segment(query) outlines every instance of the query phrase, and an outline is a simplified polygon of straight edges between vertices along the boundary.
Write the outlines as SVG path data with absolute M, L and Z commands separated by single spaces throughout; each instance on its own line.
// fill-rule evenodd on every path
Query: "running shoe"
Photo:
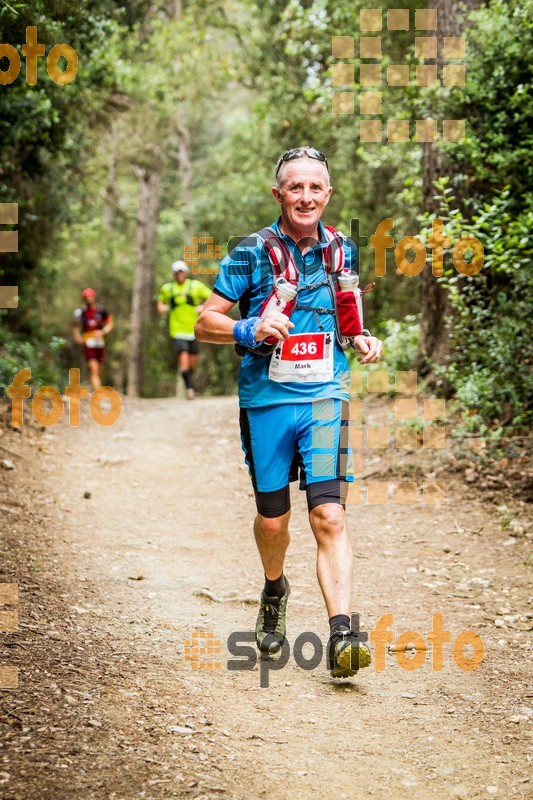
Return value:
M 260 608 L 256 624 L 256 641 L 259 651 L 266 654 L 273 654 L 278 652 L 281 648 L 285 640 L 286 626 L 285 620 L 287 603 L 290 592 L 289 581 L 285 578 L 285 583 L 286 587 L 285 594 L 280 598 L 275 596 L 271 597 L 267 596 L 263 590 L 261 595 Z
M 341 628 L 330 636 L 327 653 L 327 667 L 330 671 L 333 678 L 342 678 L 351 677 L 357 673 L 359 669 L 369 666 L 371 662 L 371 653 L 366 643 L 360 640 L 360 636 L 347 628 Z

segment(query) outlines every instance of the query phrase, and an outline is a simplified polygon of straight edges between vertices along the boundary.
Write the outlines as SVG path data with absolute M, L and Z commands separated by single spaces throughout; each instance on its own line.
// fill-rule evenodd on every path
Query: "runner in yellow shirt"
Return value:
M 195 339 L 194 326 L 196 321 L 203 308 L 204 303 L 212 293 L 210 289 L 200 281 L 189 278 L 189 269 L 184 261 L 177 261 L 172 264 L 173 281 L 163 285 L 160 291 L 157 306 L 160 315 L 169 312 L 169 334 L 174 343 L 178 361 L 178 368 L 185 385 L 188 399 L 194 399 L 195 391 L 192 377 L 196 366 L 199 350 L 199 342 Z

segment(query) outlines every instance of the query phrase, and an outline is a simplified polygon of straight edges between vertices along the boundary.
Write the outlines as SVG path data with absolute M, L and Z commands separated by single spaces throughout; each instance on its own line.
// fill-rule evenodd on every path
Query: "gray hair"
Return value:
M 278 189 L 282 188 L 285 178 L 285 172 L 288 165 L 305 157 L 312 158 L 304 153 L 297 158 L 290 161 L 285 161 L 281 163 L 278 173 L 276 177 L 276 185 Z M 327 177 L 327 187 L 331 186 L 330 185 L 330 179 L 329 170 L 325 163 L 321 161 L 317 161 L 324 167 Z M 309 148 L 302 147 L 303 152 L 304 151 Z

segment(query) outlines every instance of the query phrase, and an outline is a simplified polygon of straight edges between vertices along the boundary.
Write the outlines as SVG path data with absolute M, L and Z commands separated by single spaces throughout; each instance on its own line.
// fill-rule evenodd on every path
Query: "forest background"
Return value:
M 421 275 L 406 278 L 396 267 L 393 250 L 388 250 L 386 276 L 374 277 L 373 250 L 361 248 L 362 285 L 376 279 L 377 286 L 366 302 L 366 323 L 386 341 L 385 369 L 417 369 L 433 392 L 453 399 L 463 435 L 483 436 L 494 443 L 524 431 L 531 422 L 531 351 L 532 103 L 531 96 L 532 0 L 452 0 L 377 2 L 370 0 L 233 0 L 112 2 L 108 0 L 8 2 L 0 1 L 0 41 L 21 48 L 29 25 L 35 25 L 47 52 L 56 43 L 69 43 L 79 55 L 79 72 L 71 83 L 60 86 L 48 78 L 45 59 L 39 59 L 37 84 L 26 83 L 24 58 L 18 79 L 0 87 L 0 201 L 19 204 L 19 252 L 0 254 L 0 284 L 19 286 L 19 308 L 0 310 L 0 384 L 7 385 L 19 369 L 30 366 L 34 391 L 40 384 L 67 385 L 69 368 L 81 365 L 80 352 L 71 337 L 71 320 L 84 286 L 92 286 L 115 320 L 104 381 L 133 396 L 168 396 L 175 392 L 175 364 L 164 319 L 157 319 L 155 303 L 159 287 L 171 277 L 170 266 L 197 237 L 209 237 L 225 251 L 228 240 L 271 223 L 277 214 L 270 192 L 276 159 L 285 149 L 308 143 L 328 154 L 334 189 L 326 221 L 349 234 L 351 220 L 359 220 L 359 234 L 370 237 L 382 219 L 394 218 L 394 240 L 417 234 L 426 242 L 435 214 L 441 217 L 452 242 L 470 233 L 484 244 L 484 265 L 476 276 L 460 276 L 447 253 L 443 277 L 432 276 L 430 259 Z M 355 37 L 355 78 L 359 73 L 359 13 L 362 8 L 382 9 L 382 16 L 401 5 L 414 21 L 416 9 L 437 8 L 439 56 L 431 61 L 442 75 L 442 37 L 465 36 L 465 86 L 409 86 L 383 91 L 382 119 L 420 119 L 466 119 L 466 139 L 457 143 L 388 143 L 360 143 L 357 82 L 340 88 L 333 85 L 332 36 Z M 197 380 L 204 394 L 235 392 L 239 361 L 232 347 L 203 346 Z M 415 29 L 390 31 L 383 22 L 381 65 L 408 64 L 412 76 L 416 67 Z M 354 92 L 356 114 L 332 114 L 332 93 Z M 213 285 L 218 259 L 199 262 L 214 272 L 196 276 Z

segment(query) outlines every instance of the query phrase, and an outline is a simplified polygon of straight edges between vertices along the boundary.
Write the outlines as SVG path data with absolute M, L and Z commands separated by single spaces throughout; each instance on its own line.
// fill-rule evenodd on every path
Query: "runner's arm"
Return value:
M 114 322 L 110 314 L 108 314 L 104 308 L 102 312 L 104 320 L 104 323 L 102 327 L 91 332 L 91 336 L 98 338 L 103 338 L 114 329 Z
M 102 329 L 101 330 L 102 335 L 104 336 L 111 332 L 112 331 L 114 327 L 114 323 L 113 319 L 111 315 L 108 315 L 106 319 L 105 323 Z
M 222 297 L 214 292 L 204 305 L 204 309 L 200 315 L 195 325 L 195 335 L 198 340 L 212 343 L 223 344 L 234 343 L 233 329 L 237 321 L 230 319 L 227 315 L 236 302 Z M 289 338 L 289 329 L 295 326 L 290 322 L 287 316 L 278 312 L 274 313 L 266 319 L 259 321 L 255 333 L 255 340 L 259 342 L 272 335 L 281 340 Z
M 374 336 L 362 334 L 354 337 L 354 349 L 356 348 L 363 354 L 363 358 L 358 359 L 359 363 L 363 364 L 370 363 L 377 363 L 381 358 L 383 350 L 383 342 Z
M 73 314 L 72 323 L 72 330 L 74 339 L 77 344 L 83 344 L 83 339 L 81 333 L 81 315 L 82 317 L 81 309 L 76 309 Z
M 170 306 L 169 302 L 170 298 L 170 293 L 166 284 L 161 289 L 157 302 L 157 310 L 159 315 L 163 315 L 169 310 Z
M 195 311 L 199 314 L 204 310 L 205 306 L 205 301 L 207 301 L 212 294 L 212 290 L 207 286 L 201 282 L 197 282 L 199 283 L 199 291 L 198 293 L 201 301 L 203 301 L 195 307 Z
M 83 344 L 83 338 L 82 338 L 80 330 L 80 326 L 77 322 L 73 322 L 72 326 L 72 330 L 74 339 L 77 344 Z

